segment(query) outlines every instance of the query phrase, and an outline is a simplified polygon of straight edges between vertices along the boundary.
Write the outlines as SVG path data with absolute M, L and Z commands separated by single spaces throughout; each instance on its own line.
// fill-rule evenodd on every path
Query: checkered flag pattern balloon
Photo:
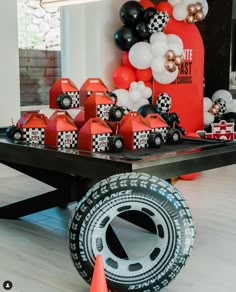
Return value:
M 161 32 L 163 31 L 169 19 L 168 14 L 164 12 L 157 12 L 149 21 L 148 26 L 148 30 L 150 33 Z
M 218 104 L 220 105 L 220 107 L 219 111 L 217 115 L 219 117 L 223 116 L 226 110 L 226 101 L 222 98 L 218 98 L 220 99 L 214 100 L 216 101 L 213 103 Z
M 157 108 L 162 112 L 160 113 L 168 113 L 170 111 L 171 105 L 172 104 L 171 97 L 166 93 L 161 93 L 158 97 L 156 103 Z

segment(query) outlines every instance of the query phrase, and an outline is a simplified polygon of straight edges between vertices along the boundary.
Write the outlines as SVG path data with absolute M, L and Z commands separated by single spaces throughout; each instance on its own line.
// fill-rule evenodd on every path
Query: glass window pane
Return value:
M 44 105 L 48 104 L 48 93 L 51 86 L 61 75 L 60 54 L 61 54 L 60 31 L 60 10 L 56 8 L 45 9 L 41 8 L 39 0 L 18 0 L 18 37 L 20 61 L 20 84 L 21 106 Z

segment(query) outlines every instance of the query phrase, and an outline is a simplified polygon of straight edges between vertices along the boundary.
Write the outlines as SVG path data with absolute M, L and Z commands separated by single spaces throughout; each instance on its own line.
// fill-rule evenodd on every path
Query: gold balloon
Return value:
M 175 72 L 176 70 L 176 66 L 174 62 L 172 61 L 168 61 L 167 63 L 166 61 L 165 67 L 167 70 L 167 71 L 171 72 Z
M 221 108 L 220 104 L 216 103 L 217 104 L 214 103 L 210 108 L 208 111 L 210 113 L 215 116 L 216 115 L 220 112 L 219 111 Z
M 183 57 L 181 56 L 176 56 L 175 61 L 175 65 L 179 66 L 180 65 L 183 63 Z
M 196 5 L 195 6 L 196 12 L 199 11 L 201 11 L 203 9 L 203 5 L 199 2 L 198 2 L 194 4 Z
M 187 8 L 188 8 L 189 15 L 194 15 L 196 12 L 197 11 L 195 5 L 194 4 L 190 4 L 190 6 L 189 4 Z
M 188 15 L 185 19 L 186 22 L 190 24 L 194 23 L 195 21 L 195 17 L 192 15 Z
M 195 15 L 195 20 L 200 21 L 202 21 L 205 17 L 203 12 L 202 11 L 198 11 Z
M 168 61 L 174 61 L 176 56 L 175 57 L 175 52 L 172 50 L 168 50 L 167 52 L 166 50 L 165 56 Z

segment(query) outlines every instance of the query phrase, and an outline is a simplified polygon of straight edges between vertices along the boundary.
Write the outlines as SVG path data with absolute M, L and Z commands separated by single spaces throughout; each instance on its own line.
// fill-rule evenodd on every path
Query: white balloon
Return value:
M 145 87 L 145 83 L 142 81 L 138 81 L 137 84 L 137 89 L 140 90 L 144 90 L 146 86 Z
M 204 112 L 204 128 L 208 127 L 210 125 L 214 122 L 214 116 L 208 112 Z
M 232 112 L 234 112 L 234 105 L 233 100 L 228 104 L 228 108 L 227 106 L 225 113 Z M 235 108 L 236 110 L 236 107 Z
M 121 106 L 125 106 L 129 108 L 128 104 L 130 103 L 129 98 L 129 91 L 124 89 L 117 89 L 113 91 L 117 96 L 117 105 Z
M 136 103 L 133 105 L 133 110 L 137 110 L 142 106 L 150 103 L 149 102 L 147 99 L 142 99 L 140 100 Z
M 201 0 L 200 1 L 188 0 L 182 0 L 182 3 L 187 6 L 194 3 L 195 2 L 200 2 Z
M 152 92 L 151 88 L 147 87 L 141 92 L 142 94 L 142 98 L 146 99 L 152 96 Z
M 179 43 L 175 42 L 171 41 L 173 42 L 168 42 L 168 49 L 172 50 L 176 53 L 175 54 L 179 56 L 183 54 L 183 46 L 179 44 L 181 43 Z
M 137 85 L 137 82 L 131 82 L 130 86 L 129 91 L 135 89 L 136 89 Z
M 207 1 L 204 1 L 203 6 L 203 11 L 205 18 L 207 14 L 208 14 L 209 8 Z
M 167 44 L 172 43 L 172 42 L 177 43 L 181 46 L 183 47 L 183 43 L 182 39 L 178 36 L 174 34 L 168 34 L 167 37 Z
M 232 102 L 233 104 L 232 108 L 232 112 L 236 112 L 236 100 L 235 98 Z
M 214 103 L 217 99 L 222 98 L 226 101 L 226 108 L 228 108 L 228 105 L 229 107 L 231 100 L 232 102 L 232 96 L 230 92 L 226 90 L 218 90 L 213 94 L 212 99 L 212 100 Z
M 129 53 L 129 60 L 130 62 L 135 68 L 140 69 L 146 69 L 150 67 L 151 60 L 153 56 L 152 56 L 150 48 L 150 44 L 146 42 L 138 42 L 131 47 Z
M 138 102 L 141 98 L 142 96 L 140 91 L 136 89 L 137 90 L 132 90 L 130 93 L 130 100 L 133 104 Z
M 152 44 L 157 41 L 165 41 L 165 42 L 167 41 L 167 37 L 165 33 L 161 32 L 155 32 L 157 33 L 153 33 L 150 38 L 150 43 Z
M 157 41 L 151 44 L 151 52 L 153 56 L 159 57 L 163 57 L 168 49 L 167 42 L 165 41 Z
M 204 112 L 208 111 L 212 105 L 213 104 L 211 99 L 207 97 L 204 97 L 204 98 L 203 102 L 204 100 L 203 105 Z
M 163 71 L 165 68 L 165 62 L 166 62 L 164 57 L 156 57 L 152 59 L 151 63 L 151 67 L 152 71 L 159 73 Z
M 168 84 L 172 82 L 177 78 L 178 74 L 178 69 L 176 69 L 176 71 L 172 73 L 167 71 L 168 70 L 165 70 L 159 73 L 155 72 L 153 72 L 153 76 L 155 80 L 161 84 Z
M 176 20 L 181 21 L 183 21 L 187 16 L 188 15 L 187 6 L 181 3 L 182 4 L 176 4 L 173 9 L 173 16 Z
M 182 0 L 168 0 L 168 1 L 172 6 L 176 6 L 174 5 L 178 4 L 182 2 Z

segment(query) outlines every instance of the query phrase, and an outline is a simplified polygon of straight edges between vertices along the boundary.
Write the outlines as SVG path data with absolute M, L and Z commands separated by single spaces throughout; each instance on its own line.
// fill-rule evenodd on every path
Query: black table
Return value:
M 0 138 L 0 162 L 6 165 L 56 188 L 56 190 L 19 201 L 0 207 L 0 218 L 14 219 L 53 207 L 63 205 L 73 201 L 80 200 L 91 185 L 102 179 L 118 173 L 139 172 L 150 174 L 165 179 L 167 179 L 189 173 L 201 171 L 233 164 L 236 164 L 236 143 L 232 141 L 221 141 L 190 138 L 184 138 L 180 144 L 176 145 L 164 145 L 159 149 L 147 149 L 132 151 L 125 151 L 121 153 L 98 153 L 94 154 L 86 152 L 82 152 L 75 149 L 60 149 L 39 145 L 28 145 L 21 142 L 15 142 L 8 139 L 2 134 Z

